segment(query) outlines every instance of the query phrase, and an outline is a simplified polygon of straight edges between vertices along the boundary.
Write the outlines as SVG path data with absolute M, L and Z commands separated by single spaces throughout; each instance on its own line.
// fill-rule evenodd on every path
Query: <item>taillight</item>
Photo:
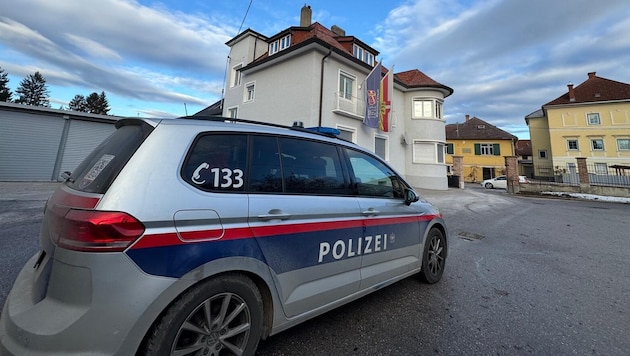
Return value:
M 145 228 L 143 224 L 131 215 L 121 212 L 85 210 L 69 209 L 63 217 L 59 216 L 57 224 L 58 231 L 54 234 L 57 245 L 64 248 L 80 251 L 97 252 L 116 252 L 124 250 L 144 233 Z

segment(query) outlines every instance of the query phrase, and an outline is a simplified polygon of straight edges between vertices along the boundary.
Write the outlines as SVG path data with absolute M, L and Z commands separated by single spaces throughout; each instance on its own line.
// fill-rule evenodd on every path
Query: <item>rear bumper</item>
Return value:
M 52 265 L 46 293 L 43 299 L 37 295 L 37 272 L 34 265 L 39 255 L 32 256 L 19 274 L 5 304 L 0 320 L 0 355 L 127 355 L 135 353 L 144 335 L 162 308 L 156 300 L 175 281 L 165 278 L 148 276 L 142 272 L 123 254 L 89 254 L 57 250 L 56 252 L 61 258 L 51 261 Z

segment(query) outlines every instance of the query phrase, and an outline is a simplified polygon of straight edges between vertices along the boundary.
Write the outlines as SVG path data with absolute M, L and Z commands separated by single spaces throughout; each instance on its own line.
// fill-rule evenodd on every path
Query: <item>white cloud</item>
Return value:
M 492 123 L 500 123 L 526 132 L 524 117 L 565 92 L 568 81 L 578 84 L 587 79 L 587 72 L 595 71 L 607 78 L 629 83 L 630 43 L 630 19 L 630 4 L 625 0 L 610 0 L 605 5 L 586 0 L 577 0 L 569 2 L 551 2 L 544 0 L 517 1 L 499 0 L 482 1 L 454 0 L 412 0 L 390 11 L 386 19 L 379 25 L 374 46 L 380 50 L 385 61 L 396 65 L 397 71 L 417 68 L 437 81 L 454 88 L 454 94 L 446 100 L 445 111 L 448 120 L 463 120 L 464 114 L 470 114 Z
M 86 53 L 89 57 L 99 58 L 112 59 L 120 61 L 122 58 L 116 51 L 106 47 L 101 44 L 97 42 L 84 37 L 72 34 L 66 34 L 66 37 L 69 43 L 74 44 L 77 48 Z

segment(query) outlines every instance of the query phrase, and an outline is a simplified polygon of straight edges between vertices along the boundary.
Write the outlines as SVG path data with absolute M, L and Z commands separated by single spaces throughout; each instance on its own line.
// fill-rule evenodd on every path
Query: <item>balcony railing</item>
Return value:
M 365 116 L 365 99 L 361 97 L 361 98 L 352 95 L 351 99 L 347 99 L 341 96 L 339 92 L 335 92 L 333 99 L 333 112 L 353 118 L 360 120 L 363 120 Z

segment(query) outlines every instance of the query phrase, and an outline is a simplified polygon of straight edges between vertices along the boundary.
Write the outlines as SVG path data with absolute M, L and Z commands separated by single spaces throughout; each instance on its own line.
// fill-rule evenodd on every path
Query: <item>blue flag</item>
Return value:
M 379 127 L 380 105 L 380 93 L 381 71 L 381 62 L 379 62 L 368 75 L 366 79 L 366 91 L 365 95 L 366 101 L 366 114 L 363 123 L 370 127 L 377 128 Z

